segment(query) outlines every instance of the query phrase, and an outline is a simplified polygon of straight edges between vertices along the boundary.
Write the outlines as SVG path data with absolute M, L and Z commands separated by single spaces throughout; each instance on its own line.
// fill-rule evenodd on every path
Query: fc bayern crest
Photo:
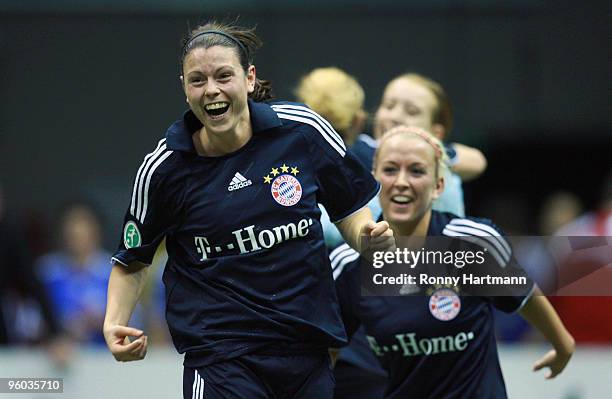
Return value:
M 446 288 L 442 288 L 435 291 L 431 296 L 429 302 L 429 309 L 432 315 L 437 319 L 443 321 L 449 321 L 455 318 L 459 314 L 461 307 L 461 301 L 456 292 L 451 289 Z
M 292 206 L 299 202 L 302 195 L 302 188 L 298 179 L 291 175 L 287 174 L 283 174 L 273 179 L 271 186 L 271 194 L 276 202 L 283 206 Z

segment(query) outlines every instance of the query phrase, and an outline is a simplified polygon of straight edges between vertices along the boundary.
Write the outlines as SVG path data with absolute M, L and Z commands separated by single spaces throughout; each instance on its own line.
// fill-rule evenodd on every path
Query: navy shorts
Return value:
M 333 399 L 334 379 L 328 354 L 317 353 L 305 355 L 273 355 L 249 354 L 225 361 L 206 366 L 196 368 L 184 367 L 183 382 L 183 399 Z

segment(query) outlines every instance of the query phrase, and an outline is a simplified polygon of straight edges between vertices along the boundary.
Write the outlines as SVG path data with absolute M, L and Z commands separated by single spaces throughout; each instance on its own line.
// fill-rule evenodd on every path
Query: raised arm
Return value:
M 563 371 L 570 359 L 575 349 L 575 343 L 574 339 L 565 327 L 555 310 L 538 287 L 519 312 L 521 316 L 540 331 L 552 345 L 554 349 L 550 351 L 537 361 L 534 365 L 534 372 L 545 367 L 549 367 L 550 371 L 546 376 L 547 380 L 553 378 Z
M 109 349 L 117 361 L 130 361 L 143 359 L 146 355 L 147 343 L 147 337 L 143 331 L 134 328 L 128 327 L 129 320 L 145 285 L 148 272 L 148 266 L 135 262 L 127 266 L 115 263 L 112 269 L 109 280 L 107 306 L 103 329 L 104 336 Z M 137 337 L 131 343 L 129 337 Z
M 462 181 L 470 181 L 480 176 L 485 170 L 487 166 L 487 161 L 483 153 L 476 148 L 457 143 L 453 143 L 452 145 L 456 152 L 456 163 L 451 167 L 454 173 L 460 176 Z

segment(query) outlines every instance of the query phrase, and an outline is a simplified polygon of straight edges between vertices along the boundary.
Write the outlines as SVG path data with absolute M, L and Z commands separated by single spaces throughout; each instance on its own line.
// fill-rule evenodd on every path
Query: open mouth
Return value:
M 406 205 L 412 202 L 413 202 L 414 199 L 410 197 L 403 195 L 396 195 L 391 197 L 391 201 L 396 204 L 402 205 Z
M 230 104 L 227 102 L 214 102 L 216 103 L 212 103 L 208 104 L 204 107 L 207 114 L 212 117 L 218 117 L 222 115 L 228 111 Z

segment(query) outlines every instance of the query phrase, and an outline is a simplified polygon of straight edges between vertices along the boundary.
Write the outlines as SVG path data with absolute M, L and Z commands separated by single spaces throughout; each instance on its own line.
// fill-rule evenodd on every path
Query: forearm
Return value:
M 108 289 L 106 314 L 104 323 L 105 327 L 115 325 L 127 326 L 128 322 L 145 285 L 148 272 L 148 267 L 141 264 L 132 264 L 128 267 L 119 264 L 115 264 L 112 269 L 109 280 Z
M 487 166 L 487 161 L 483 153 L 479 150 L 475 148 L 456 143 L 453 143 L 453 147 L 457 153 L 457 162 L 452 167 L 452 171 L 458 175 L 459 175 L 463 182 L 475 179 L 483 173 Z
M 519 312 L 521 316 L 542 333 L 558 352 L 565 353 L 572 353 L 574 349 L 575 343 L 573 338 L 567 330 L 553 307 L 548 300 L 542 293 L 538 287 L 536 290 Z
M 370 209 L 366 206 L 348 217 L 336 223 L 336 224 L 344 239 L 351 247 L 361 253 L 361 233 L 363 226 L 372 220 L 372 215 Z

